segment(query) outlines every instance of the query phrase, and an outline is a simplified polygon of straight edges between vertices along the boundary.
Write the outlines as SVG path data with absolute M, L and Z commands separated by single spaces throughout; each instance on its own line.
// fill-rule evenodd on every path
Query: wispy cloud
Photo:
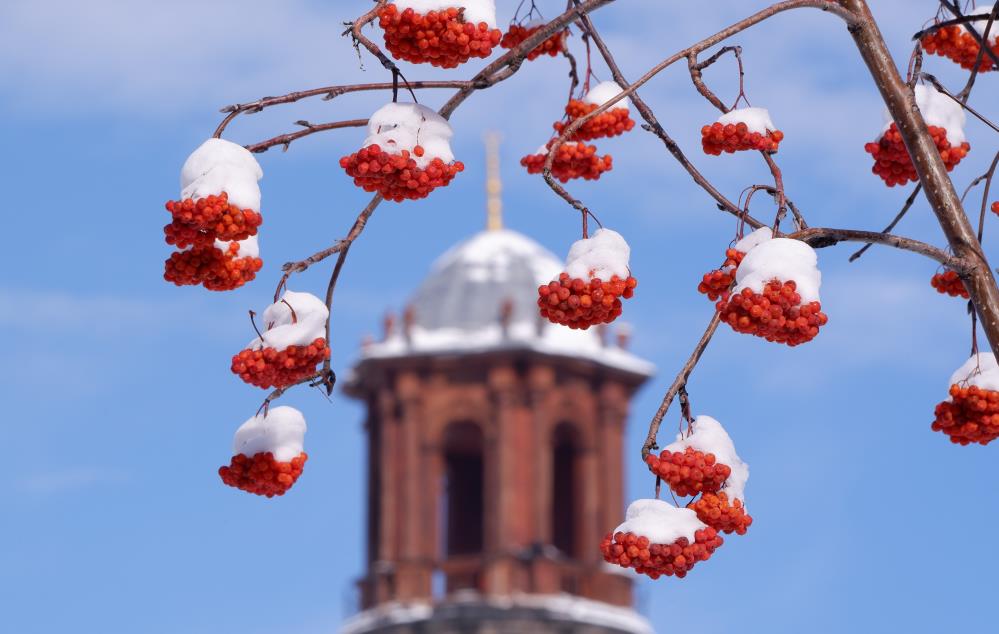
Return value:
M 76 467 L 65 469 L 27 474 L 16 479 L 14 483 L 16 489 L 22 492 L 34 495 L 45 496 L 75 491 L 101 485 L 112 485 L 127 482 L 129 476 L 125 472 L 101 467 Z

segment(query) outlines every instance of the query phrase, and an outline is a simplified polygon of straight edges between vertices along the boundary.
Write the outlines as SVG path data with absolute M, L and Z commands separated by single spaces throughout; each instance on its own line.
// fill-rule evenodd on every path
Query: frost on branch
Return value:
M 971 70 L 974 66 L 980 52 L 980 45 L 969 31 L 974 30 L 982 38 L 988 20 L 978 20 L 962 25 L 948 26 L 923 36 L 920 41 L 927 53 L 943 56 L 958 64 L 964 69 Z M 999 19 L 991 27 L 987 44 L 994 53 L 999 54 Z M 989 55 L 983 54 L 978 67 L 979 72 L 986 72 L 994 69 L 994 65 Z M 991 4 L 967 11 L 966 16 L 983 15 L 987 17 L 991 12 L 992 8 Z
M 935 419 L 931 426 L 934 431 L 940 431 L 947 435 L 953 443 L 964 445 L 975 443 L 986 445 L 999 436 L 999 365 L 992 353 L 980 352 L 968 359 L 950 378 L 949 398 L 936 406 Z
M 970 151 L 970 145 L 966 140 L 964 128 L 966 118 L 962 106 L 932 87 L 918 85 L 914 88 L 916 102 L 948 171 L 952 170 Z M 873 156 L 876 161 L 871 171 L 882 178 L 889 187 L 917 181 L 918 175 L 895 123 L 886 109 L 884 114 L 885 122 L 881 135 L 876 141 L 865 145 L 865 151 Z
M 736 284 L 716 305 L 722 319 L 738 332 L 759 336 L 771 341 L 794 346 L 811 340 L 818 334 L 819 328 L 828 321 L 821 309 L 819 290 L 821 275 L 817 267 L 817 256 L 814 250 L 804 242 L 783 238 L 775 238 L 761 242 L 750 250 L 742 260 L 736 272 Z
M 620 135 L 634 128 L 635 122 L 630 118 L 627 97 L 615 103 L 612 107 L 582 124 L 569 139 L 573 141 L 584 141 Z M 560 136 L 566 127 L 575 121 L 589 114 L 621 93 L 623 89 L 614 82 L 607 81 L 599 84 L 589 91 L 582 100 L 571 99 L 565 109 L 568 120 L 564 122 L 557 122 L 552 125 Z
M 264 329 L 259 337 L 250 342 L 247 347 L 232 357 L 231 370 L 246 382 L 261 388 L 284 387 L 294 384 L 314 374 L 316 365 L 326 360 L 330 353 L 325 336 L 326 320 L 330 314 L 324 302 L 312 294 L 286 291 L 279 302 L 270 305 L 263 313 Z
M 747 252 L 760 243 L 772 238 L 772 230 L 768 227 L 761 227 L 737 242 L 725 252 L 725 260 L 719 268 L 705 274 L 697 288 L 698 292 L 706 295 L 712 301 L 716 301 L 730 289 L 735 280 L 735 276 L 739 265 Z
M 720 156 L 723 152 L 732 153 L 737 151 L 754 150 L 776 152 L 784 136 L 771 121 L 768 109 L 753 107 L 732 110 L 720 116 L 715 123 L 702 127 L 702 147 L 705 154 Z
M 233 444 L 233 454 L 230 464 L 219 468 L 219 475 L 225 484 L 257 495 L 270 497 L 283 495 L 296 481 L 302 472 L 307 455 L 304 451 L 304 435 L 307 428 L 303 415 L 296 409 L 281 405 L 249 419 L 236 431 Z
M 603 173 L 612 169 L 612 159 L 611 155 L 597 156 L 597 150 L 595 146 L 579 142 L 567 142 L 559 146 L 551 167 L 552 176 L 563 183 L 575 178 L 582 178 L 586 180 L 598 180 Z M 543 172 L 551 146 L 555 143 L 556 139 L 552 139 L 547 144 L 540 147 L 535 154 L 526 156 L 521 159 L 521 165 L 527 168 L 528 174 L 539 174 Z
M 395 58 L 414 63 L 426 63 L 443 68 L 454 68 L 472 58 L 484 58 L 489 56 L 493 48 L 500 43 L 502 32 L 496 29 L 495 4 L 493 0 L 396 0 L 379 10 L 379 26 L 383 29 L 386 47 Z
M 578 240 L 570 248 L 564 272 L 548 284 L 540 286 L 538 304 L 541 315 L 554 323 L 565 325 L 575 329 L 586 329 L 595 324 L 612 322 L 622 311 L 621 298 L 632 298 L 637 282 L 629 270 L 630 247 L 620 234 L 608 229 L 599 229 L 591 238 Z
M 701 522 L 693 510 L 677 508 L 663 501 L 652 499 L 640 499 L 631 503 L 626 513 L 626 520 L 604 538 L 600 546 L 604 558 L 607 562 L 628 568 L 657 580 L 661 575 L 684 577 L 698 562 L 707 560 L 724 541 L 717 531 Z
M 500 44 L 503 49 L 512 49 L 516 47 L 544 26 L 546 22 L 542 20 L 536 20 L 524 25 L 511 24 L 507 32 L 502 37 Z M 569 34 L 568 28 L 555 33 L 543 41 L 526 55 L 526 60 L 531 61 L 543 55 L 557 56 L 562 49 L 565 41 Z
M 374 113 L 368 121 L 368 135 L 359 151 L 340 159 L 340 164 L 353 179 L 355 184 L 368 192 L 378 192 L 388 200 L 399 202 L 403 200 L 424 198 L 437 187 L 447 186 L 458 172 L 464 170 L 464 164 L 455 160 L 450 144 L 453 131 L 449 123 L 437 113 L 422 105 L 411 103 L 389 103 Z
M 262 170 L 252 154 L 241 146 L 221 139 L 209 139 L 190 155 L 181 170 L 181 200 L 167 202 L 166 207 L 173 221 L 164 227 L 165 242 L 181 250 L 172 254 L 165 264 L 164 279 L 178 285 L 201 285 L 210 290 L 232 290 L 253 279 L 262 266 L 255 236 L 263 218 L 260 213 L 260 191 L 257 182 L 262 176 Z

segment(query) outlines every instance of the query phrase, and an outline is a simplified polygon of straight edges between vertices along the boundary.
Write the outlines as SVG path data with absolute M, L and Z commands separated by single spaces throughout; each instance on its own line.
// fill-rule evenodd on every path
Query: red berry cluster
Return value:
M 760 295 L 746 287 L 740 292 L 724 296 L 716 305 L 723 321 L 727 323 L 737 332 L 763 337 L 768 341 L 783 343 L 793 346 L 810 341 L 818 334 L 819 328 L 827 323 L 827 316 L 821 312 L 820 302 L 811 302 L 803 306 L 794 281 L 782 282 L 776 279 L 767 283 Z
M 263 495 L 267 497 L 280 496 L 290 489 L 301 474 L 308 455 L 303 451 L 289 462 L 277 462 L 271 452 L 256 453 L 252 458 L 241 454 L 234 455 L 229 466 L 219 467 L 219 474 L 224 484 L 258 495 Z
M 255 274 L 262 268 L 262 259 L 255 257 L 238 257 L 239 244 L 234 242 L 224 251 L 211 244 L 193 247 L 187 250 L 172 253 L 165 263 L 164 279 L 178 286 L 189 285 L 203 285 L 207 290 L 224 291 L 236 289 L 255 278 Z
M 617 107 L 603 112 L 582 124 L 570 138 L 574 141 L 586 141 L 601 138 L 617 136 L 634 128 L 635 121 L 631 119 L 627 108 Z M 563 122 L 557 122 L 552 125 L 560 136 L 564 129 L 575 120 L 584 117 L 598 108 L 600 104 L 593 104 L 574 99 L 569 101 L 565 109 L 566 114 L 570 120 Z
M 242 209 L 228 202 L 228 194 L 224 191 L 218 195 L 213 195 L 195 200 L 189 198 L 179 201 L 168 201 L 165 206 L 172 216 L 172 223 L 164 227 L 167 243 L 180 248 L 213 244 L 216 239 L 224 241 L 239 241 L 257 234 L 257 229 L 263 221 L 260 213 L 250 209 Z
M 530 61 L 546 54 L 552 57 L 557 56 L 562 49 L 565 39 L 569 33 L 567 29 L 554 34 L 529 52 L 526 59 Z M 545 25 L 540 25 L 532 27 L 526 27 L 518 25 L 511 25 L 507 33 L 503 35 L 499 45 L 506 49 L 513 49 Z
M 551 173 L 555 178 L 564 183 L 571 179 L 582 177 L 587 180 L 598 180 L 602 173 L 612 169 L 612 157 L 608 155 L 596 156 L 597 147 L 583 143 L 567 142 L 559 146 L 552 164 Z M 546 153 L 524 156 L 520 161 L 530 174 L 537 174 L 542 173 L 548 157 Z
M 961 297 L 966 299 L 970 298 L 968 292 L 963 282 L 955 271 L 951 270 L 944 271 L 946 272 L 934 274 L 931 280 L 931 284 L 939 293 L 949 295 L 952 297 Z
M 702 146 L 705 154 L 719 156 L 722 152 L 733 153 L 737 151 L 754 150 L 776 152 L 784 136 L 780 130 L 769 131 L 765 134 L 750 132 L 747 125 L 742 122 L 734 124 L 723 124 L 718 122 L 702 127 Z
M 875 163 L 871 171 L 884 180 L 889 187 L 917 181 L 918 177 L 910 157 L 895 123 L 892 123 L 879 141 L 865 144 L 865 151 L 873 156 Z M 970 152 L 970 145 L 967 141 L 953 148 L 947 138 L 945 128 L 930 125 L 928 129 L 949 172 Z
M 671 544 L 652 544 L 647 537 L 628 532 L 607 533 L 600 546 L 605 561 L 627 568 L 631 568 L 654 579 L 658 579 L 661 575 L 685 577 L 698 561 L 706 561 L 724 541 L 714 528 L 708 527 L 695 532 L 695 542 L 691 545 L 686 537 L 681 537 Z
M 963 27 L 955 25 L 943 28 L 922 37 L 920 41 L 922 47 L 927 53 L 939 55 L 947 58 L 958 64 L 963 68 L 969 70 L 973 68 L 978 57 L 980 46 L 973 36 Z M 988 54 L 983 54 L 978 68 L 979 72 L 986 72 L 994 69 L 993 63 Z M 992 52 L 999 54 L 999 43 L 991 44 Z M 993 30 L 997 27 L 993 26 Z
M 573 329 L 586 329 L 592 325 L 611 322 L 622 313 L 622 305 L 621 298 L 632 298 L 638 280 L 630 276 L 624 280 L 615 275 L 607 283 L 596 277 L 587 282 L 579 278 L 571 279 L 568 274 L 563 272 L 558 279 L 538 288 L 539 298 L 537 302 L 541 315 L 554 323 L 565 325 Z
M 731 468 L 727 465 L 717 462 L 714 454 L 710 453 L 706 454 L 691 447 L 687 447 L 684 452 L 671 452 L 665 449 L 658 457 L 652 454 L 645 458 L 650 471 L 662 479 L 678 496 L 689 496 L 704 492 L 716 493 L 731 474 Z
M 951 400 L 939 403 L 935 409 L 935 419 L 931 426 L 934 431 L 940 431 L 948 435 L 953 443 L 964 445 L 972 443 L 987 444 L 999 436 L 999 392 L 983 389 L 976 386 L 964 387 L 955 384 L 950 387 Z
M 319 337 L 307 346 L 289 346 L 281 351 L 266 346 L 258 350 L 244 349 L 232 357 L 231 370 L 247 383 L 265 389 L 273 387 L 284 387 L 294 384 L 314 373 L 316 365 L 327 359 L 331 353 L 324 338 Z
M 726 259 L 720 268 L 706 273 L 697 287 L 698 292 L 706 294 L 711 301 L 716 301 L 730 289 L 735 280 L 736 270 L 746 254 L 733 248 L 728 248 L 725 253 Z
M 415 200 L 427 197 L 434 189 L 448 185 L 458 172 L 464 171 L 464 164 L 458 161 L 446 165 L 440 158 L 435 158 L 424 168 L 419 168 L 413 156 L 422 157 L 424 153 L 422 146 L 415 146 L 412 156 L 408 150 L 404 150 L 399 154 L 391 154 L 383 151 L 379 145 L 373 144 L 340 159 L 340 164 L 353 179 L 355 184 L 368 192 L 379 192 L 385 199 L 400 202 L 407 199 Z
M 705 493 L 699 498 L 687 506 L 694 510 L 699 520 L 715 530 L 728 534 L 734 532 L 743 536 L 752 522 L 752 517 L 746 513 L 741 500 L 735 498 L 734 503 L 730 504 L 726 492 Z
M 999 215 L 999 201 L 995 201 L 997 202 L 993 202 L 990 208 L 992 212 L 998 215 Z
M 500 43 L 502 33 L 497 29 L 491 29 L 484 21 L 477 24 L 465 22 L 462 9 L 452 7 L 441 11 L 431 11 L 424 15 L 417 13 L 410 8 L 400 12 L 396 5 L 388 4 L 378 12 L 379 26 L 383 29 L 386 47 L 394 57 L 413 63 L 429 63 L 434 66 L 444 68 L 454 68 L 474 57 L 484 58 L 489 56 L 493 47 Z

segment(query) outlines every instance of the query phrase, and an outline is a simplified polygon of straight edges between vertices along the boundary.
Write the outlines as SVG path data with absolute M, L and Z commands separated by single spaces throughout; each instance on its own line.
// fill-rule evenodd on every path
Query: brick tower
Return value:
M 562 264 L 535 241 L 501 226 L 495 141 L 488 156 L 489 228 L 443 254 L 414 296 L 399 325 L 387 318 L 384 340 L 366 345 L 347 383 L 346 393 L 366 403 L 368 444 L 367 572 L 359 581 L 362 612 L 344 624 L 345 633 L 641 633 L 652 630 L 632 609 L 631 579 L 601 561 L 599 539 L 621 521 L 623 512 L 623 436 L 630 398 L 652 372 L 652 366 L 624 349 L 621 335 L 613 345 L 601 330 L 573 331 L 541 321 L 535 308 L 537 286 L 557 274 Z

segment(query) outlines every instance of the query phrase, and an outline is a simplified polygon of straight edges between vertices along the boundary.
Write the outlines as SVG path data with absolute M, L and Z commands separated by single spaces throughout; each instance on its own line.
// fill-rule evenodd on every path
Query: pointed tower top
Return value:
M 502 188 L 500 177 L 499 150 L 500 135 L 496 132 L 487 132 L 484 138 L 486 149 L 486 168 L 487 178 L 486 182 L 487 200 L 487 230 L 494 231 L 503 229 L 501 192 Z

